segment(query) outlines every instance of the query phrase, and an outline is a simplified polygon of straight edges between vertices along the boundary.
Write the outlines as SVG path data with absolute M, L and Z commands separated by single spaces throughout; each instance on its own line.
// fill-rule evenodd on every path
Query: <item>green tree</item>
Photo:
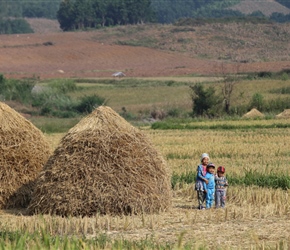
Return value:
M 265 103 L 263 95 L 259 93 L 255 93 L 252 97 L 250 104 L 250 108 L 255 108 L 259 110 L 259 111 L 263 111 L 265 106 Z
M 57 17 L 59 24 L 60 22 L 60 27 L 63 31 L 67 31 L 72 30 L 75 28 L 75 17 L 74 6 L 72 0 L 63 0 L 65 1 L 61 2 L 60 7 L 57 13 Z
M 202 115 L 215 116 L 216 110 L 217 112 L 216 105 L 220 102 L 220 98 L 218 98 L 215 94 L 215 89 L 211 86 L 205 90 L 204 85 L 203 85 L 199 83 L 192 86 L 190 86 L 191 90 L 191 94 L 193 109 L 192 107 L 193 113 L 193 115 L 202 116 Z

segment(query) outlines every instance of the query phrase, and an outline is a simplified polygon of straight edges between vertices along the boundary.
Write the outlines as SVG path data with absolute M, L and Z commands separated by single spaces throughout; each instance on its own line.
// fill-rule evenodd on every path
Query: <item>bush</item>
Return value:
M 75 106 L 74 109 L 81 113 L 90 113 L 96 108 L 101 105 L 105 104 L 105 98 L 103 98 L 99 96 L 95 95 L 90 95 L 92 96 L 85 96 L 81 98 L 80 103 Z
M 217 115 L 219 112 L 218 107 L 220 106 L 218 105 L 220 102 L 220 98 L 215 95 L 215 90 L 212 86 L 207 89 L 204 88 L 204 85 L 198 83 L 193 86 L 190 86 L 192 92 L 191 93 L 192 102 L 193 108 L 192 107 L 193 113 L 193 115 L 202 116 L 204 115 L 212 117 Z
M 264 111 L 265 109 L 265 103 L 263 95 L 259 93 L 255 93 L 252 97 L 252 99 L 250 103 L 250 108 L 255 108 L 259 110 L 260 111 Z
M 49 83 L 48 86 L 53 89 L 58 90 L 56 91 L 65 94 L 67 93 L 76 91 L 77 87 L 75 81 L 70 79 L 62 79 L 60 80 L 56 80 L 52 82 Z
M 2 76 L 1 75 L 0 84 L 0 90 L 2 97 L 6 100 L 12 100 L 21 102 L 26 104 L 31 102 L 32 96 L 31 92 L 35 84 L 35 80 L 33 79 L 18 80 L 12 79 L 6 79 Z

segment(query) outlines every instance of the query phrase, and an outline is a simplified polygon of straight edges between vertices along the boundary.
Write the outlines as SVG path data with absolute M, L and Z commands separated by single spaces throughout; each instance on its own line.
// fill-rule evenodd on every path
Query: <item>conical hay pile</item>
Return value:
M 39 174 L 50 155 L 49 146 L 40 130 L 18 113 L 5 104 L 0 102 L 0 209 L 6 208 L 27 207 L 31 197 L 33 185 L 36 178 Z
M 275 116 L 278 118 L 290 118 L 290 109 L 285 109 L 283 112 Z
M 44 170 L 39 177 L 36 186 L 31 202 L 28 208 L 30 214 L 40 213 L 67 216 L 92 216 L 96 214 L 125 215 L 129 214 L 152 213 L 165 210 L 171 206 L 171 186 L 169 169 L 161 156 L 150 143 L 146 136 L 127 122 L 109 107 L 101 106 L 83 119 L 65 135 L 45 166 Z
M 264 114 L 263 114 L 259 111 L 256 109 L 255 108 L 251 109 L 251 110 L 242 116 L 245 118 L 251 118 L 260 117 L 264 117 Z

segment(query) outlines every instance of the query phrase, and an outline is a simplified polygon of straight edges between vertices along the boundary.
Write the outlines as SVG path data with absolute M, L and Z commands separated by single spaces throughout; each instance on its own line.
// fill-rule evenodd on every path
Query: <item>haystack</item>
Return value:
M 38 179 L 32 199 L 28 208 L 29 214 L 50 214 L 64 216 L 92 216 L 98 214 L 122 215 L 146 213 L 152 213 L 168 209 L 171 205 L 171 194 L 170 173 L 165 161 L 148 139 L 141 131 L 132 126 L 109 107 L 101 106 L 95 110 L 67 132 L 48 161 Z
M 33 185 L 36 179 L 50 155 L 49 146 L 40 130 L 35 127 L 32 123 L 27 120 L 21 115 L 7 105 L 0 102 L 0 174 L 1 178 L 0 185 L 0 208 L 22 208 L 27 207 L 31 197 Z
M 244 118 L 250 118 L 265 117 L 263 116 L 265 115 L 256 109 L 254 108 L 250 110 L 250 111 L 243 115 Z
M 276 118 L 290 118 L 290 109 L 285 109 L 283 112 L 277 115 L 276 114 Z

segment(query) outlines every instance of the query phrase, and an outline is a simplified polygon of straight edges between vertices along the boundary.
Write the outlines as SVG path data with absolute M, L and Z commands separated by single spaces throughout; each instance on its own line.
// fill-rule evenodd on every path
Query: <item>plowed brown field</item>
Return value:
M 0 35 L 0 73 L 9 78 L 39 77 L 40 79 L 49 78 L 76 77 L 111 77 L 114 72 L 121 71 L 125 73 L 127 77 L 177 76 L 193 74 L 212 74 L 232 72 L 235 73 L 265 71 L 278 71 L 286 68 L 290 68 L 290 61 L 281 60 L 258 62 L 223 62 L 212 57 L 209 59 L 203 59 L 186 52 L 174 51 L 149 48 L 138 46 L 117 45 L 109 39 L 97 40 L 98 35 L 97 31 L 92 31 L 88 32 L 55 32 L 12 35 Z M 208 50 L 199 43 L 200 49 Z M 215 51 L 214 46 L 207 51 Z

